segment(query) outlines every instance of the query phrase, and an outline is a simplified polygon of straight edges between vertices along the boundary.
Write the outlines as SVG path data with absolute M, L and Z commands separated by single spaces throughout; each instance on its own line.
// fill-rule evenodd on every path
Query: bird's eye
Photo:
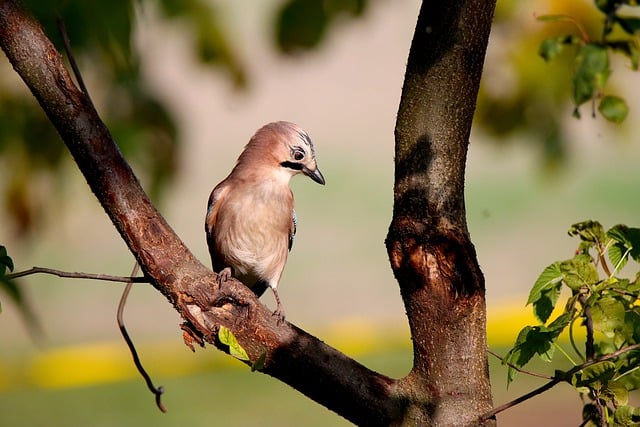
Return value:
M 293 156 L 294 160 L 299 161 L 303 160 L 305 156 L 304 152 L 300 151 L 295 151 L 293 154 Z

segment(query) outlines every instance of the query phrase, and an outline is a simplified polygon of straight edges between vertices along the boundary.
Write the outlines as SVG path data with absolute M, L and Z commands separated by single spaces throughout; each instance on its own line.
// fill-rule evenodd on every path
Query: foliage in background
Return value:
M 292 0 L 284 3 L 278 12 L 275 27 L 275 42 L 281 52 L 291 54 L 298 51 L 316 48 L 321 43 L 332 24 L 339 18 L 343 16 L 358 17 L 362 16 L 369 4 L 368 0 Z
M 166 184 L 176 172 L 180 150 L 177 126 L 167 106 L 149 90 L 140 73 L 139 56 L 132 45 L 136 10 L 151 6 L 160 11 L 164 19 L 186 22 L 192 33 L 193 49 L 202 64 L 214 66 L 229 77 L 230 82 L 237 88 L 245 87 L 248 77 L 240 59 L 241 55 L 232 39 L 230 29 L 225 25 L 221 4 L 197 0 L 163 0 L 95 2 L 58 0 L 24 0 L 25 6 L 42 24 L 59 51 L 64 51 L 56 20 L 61 19 L 70 37 L 73 54 L 85 76 L 93 76 L 103 90 L 90 91 L 102 116 L 124 154 L 139 171 L 152 198 L 159 201 Z M 40 109 L 35 106 L 31 95 L 22 90 L 0 84 L 0 157 L 0 163 L 5 175 L 2 184 L 4 216 L 9 218 L 17 236 L 25 236 L 47 218 L 47 214 L 58 208 L 68 156 L 54 129 Z M 304 49 L 317 48 L 338 15 L 359 16 L 367 6 L 367 0 L 354 0 L 350 2 L 329 2 L 318 0 L 293 0 L 281 4 L 275 15 L 274 41 L 281 52 L 290 53 Z
M 498 2 L 482 86 L 479 96 L 475 123 L 499 143 L 524 142 L 540 147 L 544 166 L 556 167 L 567 157 L 568 135 L 564 123 L 571 112 L 569 102 L 576 107 L 590 100 L 599 101 L 599 110 L 603 117 L 615 122 L 623 120 L 626 115 L 626 103 L 618 97 L 604 95 L 605 82 L 609 92 L 611 68 L 609 57 L 612 51 L 619 52 L 629 57 L 632 69 L 637 66 L 638 38 L 638 19 L 629 14 L 638 13 L 635 1 L 586 0 L 576 1 L 540 0 L 536 2 Z M 626 71 L 622 66 L 614 70 L 621 75 Z M 542 22 L 535 19 L 535 15 L 545 15 Z M 533 55 L 536 50 L 541 56 Z M 574 115 L 579 111 L 574 107 Z
M 598 221 L 585 221 L 571 226 L 568 233 L 581 239 L 574 257 L 567 260 L 554 262 L 544 269 L 531 290 L 527 304 L 532 304 L 534 313 L 540 324 L 523 328 L 503 362 L 509 364 L 508 383 L 513 380 L 518 368 L 523 367 L 536 355 L 545 361 L 551 361 L 556 350 L 560 351 L 574 366 L 566 372 L 556 370 L 552 380 L 570 383 L 586 401 L 583 412 L 584 425 L 637 425 L 640 421 L 640 408 L 628 406 L 629 392 L 640 388 L 640 291 L 640 271 L 631 278 L 620 277 L 620 272 L 631 260 L 636 271 L 640 258 L 640 229 L 617 225 L 606 231 Z M 557 316 L 550 320 L 563 289 L 570 294 Z M 573 355 L 559 343 L 559 336 L 567 329 Z M 578 339 L 574 331 L 580 327 L 585 329 L 584 342 Z
M 544 165 L 553 166 L 565 159 L 567 142 L 563 122 L 567 116 L 567 101 L 599 100 L 599 112 L 610 120 L 619 121 L 626 115 L 625 103 L 616 96 L 600 97 L 610 71 L 608 56 L 612 49 L 626 54 L 637 65 L 637 41 L 638 19 L 625 15 L 619 4 L 636 5 L 635 1 L 592 0 L 523 2 L 508 0 L 498 4 L 493 31 L 493 40 L 479 97 L 475 124 L 502 143 L 518 141 L 540 146 Z M 242 28 L 231 28 L 224 16 L 228 3 L 199 0 L 118 0 L 109 3 L 60 0 L 25 0 L 25 4 L 43 25 L 60 50 L 62 46 L 56 23 L 57 16 L 63 20 L 70 36 L 73 52 L 82 70 L 100 90 L 92 90 L 97 107 L 124 153 L 140 173 L 153 199 L 160 201 L 163 188 L 176 172 L 180 152 L 178 128 L 167 106 L 150 91 L 140 74 L 139 56 L 132 44 L 136 11 L 148 8 L 159 11 L 162 19 L 184 22 L 191 32 L 193 50 L 201 62 L 225 74 L 235 88 L 244 88 L 251 78 L 243 64 L 251 58 L 250 52 L 242 52 L 232 36 Z M 51 126 L 29 94 L 0 83 L 0 164 L 6 176 L 2 183 L 3 207 L 18 236 L 25 235 L 47 218 L 48 212 L 55 211 L 64 197 L 60 195 L 68 157 Z M 269 23 L 274 47 L 283 54 L 290 55 L 318 49 L 329 33 L 343 23 L 364 17 L 374 3 L 368 0 L 331 1 L 323 0 L 284 0 L 273 5 L 272 14 L 264 19 Z M 533 19 L 532 7 L 541 8 L 533 12 L 569 16 L 581 27 L 564 22 L 542 25 Z M 567 69 L 576 71 L 573 92 Z M 570 46 L 575 46 L 575 55 L 559 54 Z M 554 60 L 549 64 L 533 53 L 539 49 L 543 57 Z M 628 36 L 620 41 L 620 32 Z
M 597 0 L 596 7 L 603 15 L 601 36 L 593 41 L 579 21 L 568 15 L 551 15 L 539 16 L 539 20 L 547 22 L 558 22 L 565 21 L 574 23 L 579 34 L 565 34 L 545 39 L 540 46 L 539 54 L 546 61 L 553 60 L 569 46 L 574 47 L 573 72 L 572 84 L 573 88 L 572 98 L 575 106 L 573 116 L 580 119 L 579 107 L 589 101 L 592 105 L 592 117 L 596 116 L 596 107 L 605 119 L 615 123 L 622 123 L 628 114 L 628 107 L 624 98 L 604 93 L 611 71 L 609 53 L 618 52 L 630 59 L 630 65 L 634 72 L 638 70 L 640 59 L 640 50 L 638 44 L 637 34 L 640 29 L 640 18 L 630 15 L 631 11 L 623 9 L 623 6 L 637 6 L 637 1 Z

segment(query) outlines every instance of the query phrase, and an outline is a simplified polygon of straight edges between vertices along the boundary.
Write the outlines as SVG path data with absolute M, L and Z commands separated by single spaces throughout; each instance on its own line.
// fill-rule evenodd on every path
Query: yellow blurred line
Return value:
M 520 330 L 527 325 L 535 325 L 539 323 L 533 314 L 531 306 L 524 306 L 523 301 L 506 301 L 496 305 L 488 307 L 487 314 L 487 339 L 490 347 L 509 347 L 514 343 Z
M 47 350 L 21 360 L 0 360 L 0 391 L 21 387 L 54 388 L 76 387 L 103 384 L 127 380 L 138 376 L 125 344 L 119 340 L 61 347 Z M 355 318 L 344 320 L 316 333 L 326 342 L 352 357 L 395 350 L 410 352 L 410 338 L 406 329 L 378 325 L 364 319 Z M 200 350 L 194 355 L 174 339 L 138 345 L 138 351 L 146 368 L 157 377 L 171 377 L 182 376 L 199 372 L 242 367 L 241 363 L 221 353 Z M 523 307 L 516 304 L 506 303 L 489 309 L 487 323 L 489 347 L 506 348 L 513 344 L 518 333 L 524 326 L 537 324 L 530 307 Z

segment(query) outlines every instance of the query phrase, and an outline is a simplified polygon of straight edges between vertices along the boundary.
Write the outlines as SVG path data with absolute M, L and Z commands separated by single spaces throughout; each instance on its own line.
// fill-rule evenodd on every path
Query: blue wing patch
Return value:
M 291 251 L 293 244 L 297 228 L 297 217 L 294 209 L 292 212 L 292 228 L 289 235 L 289 251 Z

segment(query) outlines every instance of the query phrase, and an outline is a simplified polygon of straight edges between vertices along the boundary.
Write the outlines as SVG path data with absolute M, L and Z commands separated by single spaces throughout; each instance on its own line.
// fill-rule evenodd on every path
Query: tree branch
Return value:
M 515 370 L 526 375 L 532 376 L 549 380 L 553 379 L 553 378 L 547 375 L 539 374 L 531 371 L 525 370 L 509 362 L 506 362 L 506 365 Z M 505 363 L 504 358 L 502 357 L 498 354 L 489 349 L 488 348 L 487 352 L 497 358 L 503 363 Z
M 540 394 L 550 389 L 561 382 L 566 382 L 570 383 L 572 376 L 578 372 L 586 368 L 599 363 L 613 359 L 623 354 L 640 348 L 640 344 L 635 344 L 620 349 L 614 352 L 607 354 L 596 359 L 588 360 L 584 364 L 577 365 L 568 371 L 555 376 L 551 380 L 540 387 L 498 407 L 495 408 L 485 413 L 480 417 L 480 421 L 485 421 L 493 418 L 499 413 Z
M 593 359 L 595 355 L 594 328 L 593 322 L 593 318 L 591 312 L 591 308 L 587 302 L 587 294 L 581 293 L 578 298 L 579 301 L 583 308 L 584 325 L 586 330 L 585 353 L 587 361 Z
M 362 425 L 388 425 L 398 417 L 410 397 L 395 390 L 395 381 L 372 371 L 289 323 L 278 326 L 269 309 L 260 304 L 252 292 L 235 279 L 218 286 L 217 276 L 195 258 L 152 204 L 114 142 L 108 130 L 84 93 L 75 86 L 64 65 L 60 55 L 44 34 L 40 25 L 24 12 L 14 0 L 0 0 L 0 44 L 15 70 L 25 82 L 59 133 L 92 190 L 144 272 L 154 286 L 173 304 L 192 332 L 207 342 L 215 344 L 219 325 L 223 325 L 231 330 L 250 358 L 249 364 L 264 357 L 263 372 L 279 379 L 353 422 Z
M 127 283 L 150 283 L 151 279 L 147 277 L 141 276 L 136 277 L 116 276 L 101 274 L 74 272 L 67 272 L 55 269 L 40 267 L 32 267 L 31 269 L 8 274 L 5 276 L 9 279 L 14 279 L 35 274 L 45 274 L 54 275 L 63 278 L 68 278 L 85 279 L 116 282 Z
M 513 400 L 495 408 L 489 411 L 484 414 L 479 418 L 481 422 L 492 419 L 499 413 L 534 397 L 552 388 L 559 383 L 563 381 L 558 378 L 554 378 L 554 379 L 544 384 L 544 385 Z
M 155 387 L 151 378 L 143 366 L 133 342 L 126 328 L 124 320 L 124 310 L 132 285 L 132 281 L 128 281 L 125 286 L 118 306 L 116 318 L 119 329 L 132 356 L 135 365 L 138 371 L 144 379 L 148 389 L 153 393 L 155 397 L 156 405 L 162 413 L 166 413 L 167 412 L 166 408 L 162 402 L 161 397 L 164 392 L 164 387 Z M 140 266 L 136 263 L 131 274 L 133 277 L 137 274 Z

